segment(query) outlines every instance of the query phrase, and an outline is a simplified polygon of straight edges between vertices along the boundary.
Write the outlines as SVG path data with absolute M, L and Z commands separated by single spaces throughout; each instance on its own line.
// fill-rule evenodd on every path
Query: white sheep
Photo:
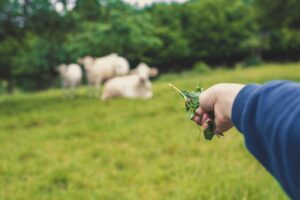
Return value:
M 124 58 L 114 53 L 112 54 L 98 58 L 92 58 L 91 56 L 87 56 L 83 58 L 79 58 L 78 61 L 79 64 L 83 64 L 85 68 L 86 73 L 89 87 L 90 87 L 90 92 L 95 94 L 97 97 L 99 92 L 100 86 L 102 83 L 116 76 L 120 76 L 128 74 L 130 69 L 129 62 Z
M 132 70 L 131 74 L 126 76 L 120 77 L 116 77 L 112 79 L 105 83 L 103 91 L 101 98 L 103 100 L 105 100 L 117 97 L 134 98 L 145 98 L 143 99 L 151 98 L 153 95 L 152 89 L 152 85 L 149 79 L 149 77 L 153 77 L 158 75 L 158 71 L 156 68 L 152 68 L 148 67 L 145 63 L 140 63 L 136 69 Z
M 71 89 L 71 95 L 72 97 L 75 92 L 75 88 L 81 83 L 82 75 L 82 71 L 79 65 L 77 64 L 73 64 L 65 65 L 67 64 L 62 64 L 58 66 L 57 70 L 62 79 L 62 85 L 65 95 L 67 95 L 67 90 L 68 88 Z

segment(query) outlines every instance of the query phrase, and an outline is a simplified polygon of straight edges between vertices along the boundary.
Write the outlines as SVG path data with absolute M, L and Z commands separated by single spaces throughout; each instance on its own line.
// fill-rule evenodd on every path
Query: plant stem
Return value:
M 181 92 L 178 88 L 173 85 L 174 84 L 169 83 L 170 88 L 171 87 L 181 94 L 184 98 L 186 101 L 188 99 L 185 94 Z

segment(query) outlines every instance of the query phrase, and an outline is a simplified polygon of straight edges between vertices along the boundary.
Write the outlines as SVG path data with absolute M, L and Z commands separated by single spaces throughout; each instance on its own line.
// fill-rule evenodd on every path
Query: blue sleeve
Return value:
M 248 149 L 257 159 L 279 182 L 288 195 L 293 199 L 300 199 L 300 84 L 287 81 L 272 81 L 262 85 L 247 85 L 238 94 L 234 102 L 232 110 L 232 121 L 239 131 L 243 133 L 246 145 Z

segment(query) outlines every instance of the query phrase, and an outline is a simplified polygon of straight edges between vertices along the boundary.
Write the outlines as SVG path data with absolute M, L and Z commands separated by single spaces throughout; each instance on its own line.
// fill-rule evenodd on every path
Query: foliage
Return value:
M 146 53 L 153 58 L 153 64 L 157 66 L 162 72 L 169 71 L 175 71 L 182 70 L 182 66 L 184 65 L 187 67 L 192 51 L 189 45 L 189 41 L 184 35 L 184 31 L 182 22 L 183 12 L 183 6 L 179 4 L 154 4 L 153 6 L 145 9 L 147 13 L 151 14 L 155 27 L 155 35 L 160 39 L 162 44 L 154 51 Z
M 253 56 L 246 58 L 242 63 L 242 65 L 245 67 L 254 66 L 258 66 L 263 64 L 263 61 L 259 58 L 255 56 Z
M 13 77 L 12 70 L 14 66 L 13 63 L 13 58 L 9 55 L 15 54 L 16 51 L 20 46 L 19 42 L 14 38 L 10 37 L 9 37 L 5 40 L 0 42 L 0 47 L 1 45 L 0 52 L 0 80 L 4 80 L 8 83 L 7 86 L 7 92 L 12 92 L 13 82 Z
M 52 83 L 55 79 L 55 69 L 63 60 L 61 50 L 61 45 L 54 41 L 50 42 L 42 38 L 32 34 L 27 34 L 25 37 L 25 41 L 20 48 L 16 57 L 14 60 L 14 65 L 19 67 L 12 69 L 12 73 L 17 79 L 17 84 L 24 89 L 28 90 L 33 88 L 40 89 L 44 88 Z M 55 54 L 52 52 L 56 52 Z
M 203 61 L 199 61 L 194 65 L 193 70 L 198 73 L 206 73 L 211 71 L 211 70 L 208 65 L 204 62 Z
M 77 12 L 77 13 L 81 20 L 94 21 L 96 21 L 100 19 L 101 13 L 101 6 L 98 0 L 88 0 L 90 1 L 82 0 L 77 0 L 76 3 L 76 7 L 75 5 L 74 11 Z
M 296 0 L 275 0 L 277 1 L 269 0 L 263 0 L 265 1 L 258 0 L 254 0 L 256 8 L 258 8 L 258 14 L 257 16 L 262 26 L 261 28 L 266 31 L 267 30 L 271 30 L 283 28 L 285 27 L 300 28 L 299 22 L 300 18 L 299 12 L 300 8 L 300 2 Z
M 277 60 L 296 60 L 298 59 L 298 55 L 300 55 L 300 30 L 295 29 L 281 28 L 283 29 L 274 30 L 270 32 L 268 36 L 270 41 L 269 47 L 265 48 L 264 51 L 265 57 L 270 60 L 270 59 Z
M 142 8 L 137 8 L 120 0 L 74 0 L 75 7 L 70 10 L 69 5 L 71 1 L 63 0 L 52 1 L 48 0 L 1 0 L 0 8 L 0 80 L 8 83 L 6 90 L 11 92 L 14 87 L 30 90 L 49 88 L 55 80 L 54 67 L 60 63 L 69 63 L 76 62 L 77 58 L 85 55 L 102 56 L 115 52 L 129 59 L 132 68 L 140 62 L 145 62 L 158 68 L 162 72 L 177 72 L 192 68 L 200 60 L 211 65 L 223 65 L 230 66 L 249 58 L 284 61 L 291 60 L 299 60 L 300 40 L 299 14 L 300 2 L 295 0 L 268 0 L 264 1 L 254 0 L 190 0 L 184 3 L 158 3 Z M 54 8 L 62 2 L 62 10 L 58 11 Z
M 127 16 L 119 17 L 110 23 L 86 23 L 81 26 L 80 30 L 77 34 L 69 33 L 65 47 L 73 62 L 79 57 L 87 55 L 98 56 L 103 56 L 113 52 L 117 53 L 124 56 L 134 62 L 142 61 L 151 62 L 150 58 L 145 55 L 145 53 L 154 49 L 161 45 L 160 39 L 154 35 L 154 28 L 149 15 L 144 15 L 140 16 Z M 125 19 L 127 23 L 123 23 Z
M 205 0 L 202 1 L 196 1 L 188 4 L 186 8 L 189 13 L 188 24 L 186 30 L 186 35 L 190 42 L 190 45 L 193 50 L 193 56 L 198 60 L 203 60 L 212 63 L 220 63 L 220 61 L 225 61 L 229 63 L 233 62 L 242 58 L 249 54 L 249 47 L 241 45 L 241 42 L 247 40 L 257 33 L 257 26 L 252 18 L 254 17 L 252 8 L 241 1 L 235 0 L 231 1 L 230 7 L 227 0 L 217 0 L 213 1 Z

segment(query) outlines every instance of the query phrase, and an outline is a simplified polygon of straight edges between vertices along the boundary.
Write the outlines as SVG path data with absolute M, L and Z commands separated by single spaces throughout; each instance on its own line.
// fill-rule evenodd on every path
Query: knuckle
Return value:
M 213 130 L 214 134 L 218 134 L 217 135 L 223 132 L 219 127 L 217 127 Z

